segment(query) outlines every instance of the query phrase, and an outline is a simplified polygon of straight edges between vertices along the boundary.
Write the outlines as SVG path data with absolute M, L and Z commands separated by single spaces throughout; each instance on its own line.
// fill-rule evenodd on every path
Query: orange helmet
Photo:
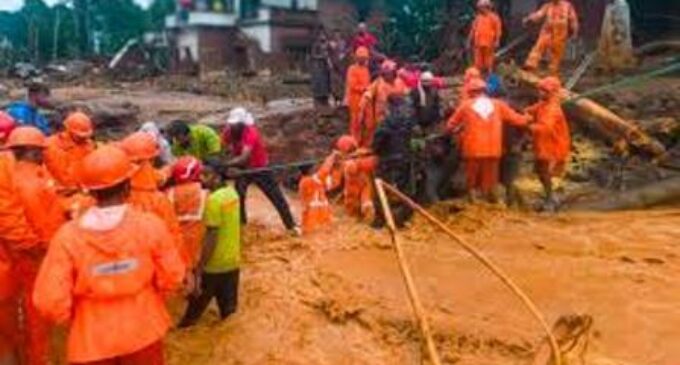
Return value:
M 44 134 L 38 129 L 34 127 L 27 126 L 23 126 L 17 128 L 12 131 L 9 137 L 5 146 L 9 148 L 16 147 L 31 147 L 46 148 L 46 138 Z
M 172 174 L 173 178 L 176 183 L 197 182 L 201 180 L 201 174 L 203 170 L 203 165 L 201 161 L 196 158 L 192 156 L 186 156 L 181 158 L 176 161 L 172 168 Z
M 101 190 L 115 186 L 130 178 L 137 170 L 126 153 L 120 148 L 111 145 L 107 145 L 97 149 L 85 157 L 82 163 L 82 167 L 80 173 L 80 181 L 84 189 L 95 190 Z
M 467 83 L 475 79 L 477 79 L 481 78 L 481 72 L 475 67 L 470 67 L 466 69 L 464 76 L 464 83 Z
M 344 153 L 350 153 L 358 147 L 358 144 L 355 138 L 349 135 L 345 135 L 340 137 L 336 143 L 336 149 L 341 152 Z
M 356 51 L 355 52 L 355 58 L 360 59 L 366 59 L 370 58 L 370 53 L 369 48 L 361 46 L 363 47 L 358 47 Z
M 150 160 L 158 156 L 160 152 L 158 144 L 154 136 L 149 133 L 141 131 L 138 131 L 128 136 L 121 141 L 119 147 L 123 149 L 128 155 L 132 161 Z
M 67 117 L 63 123 L 67 132 L 73 135 L 83 138 L 89 138 L 93 135 L 94 129 L 91 119 L 85 114 L 81 112 L 76 112 L 71 114 Z
M 560 79 L 556 77 L 552 76 L 543 79 L 539 81 L 538 85 L 538 88 L 552 94 L 558 92 L 562 87 Z
M 0 110 L 0 141 L 3 141 L 7 139 L 11 133 L 17 126 L 17 124 L 14 119 L 8 114 Z
M 485 91 L 487 88 L 487 84 L 484 80 L 480 79 L 472 79 L 467 85 L 467 90 L 473 92 Z

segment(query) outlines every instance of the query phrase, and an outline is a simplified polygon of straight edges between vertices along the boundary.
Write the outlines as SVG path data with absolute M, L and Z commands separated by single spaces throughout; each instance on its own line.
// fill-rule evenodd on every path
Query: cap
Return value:
M 370 52 L 368 48 L 362 46 L 362 47 L 357 48 L 357 49 L 355 52 L 355 57 L 359 59 L 368 59 L 370 56 Z
M 429 71 L 427 71 L 421 74 L 421 81 L 425 81 L 430 82 L 434 80 L 434 78 L 435 78 L 433 73 Z
M 172 177 L 176 183 L 197 182 L 201 180 L 201 174 L 203 170 L 203 165 L 201 161 L 196 158 L 192 156 L 184 156 L 176 161 L 172 168 Z
M 391 60 L 387 59 L 383 61 L 381 65 L 381 71 L 384 72 L 393 72 L 397 70 L 397 63 Z
M 475 79 L 470 81 L 467 85 L 468 92 L 469 91 L 485 91 L 487 87 L 487 83 L 484 80 L 480 79 Z
M 227 122 L 228 125 L 234 125 L 243 123 L 244 124 L 250 126 L 254 125 L 254 118 L 245 108 L 241 107 L 236 108 L 231 110 L 228 117 Z
M 341 152 L 345 153 L 349 153 L 356 149 L 358 146 L 358 144 L 356 140 L 353 136 L 348 135 L 344 135 L 339 138 L 336 143 L 336 149 Z
M 125 151 L 132 161 L 149 160 L 158 156 L 160 152 L 158 144 L 155 137 L 151 133 L 140 131 L 138 131 L 126 137 L 120 142 L 119 147 Z

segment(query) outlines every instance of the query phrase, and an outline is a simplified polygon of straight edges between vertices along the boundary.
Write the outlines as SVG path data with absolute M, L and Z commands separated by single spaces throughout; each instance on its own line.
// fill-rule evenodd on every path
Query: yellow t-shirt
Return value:
M 212 193 L 208 198 L 204 215 L 203 221 L 208 229 L 218 229 L 216 246 L 212 256 L 208 261 L 204 269 L 205 273 L 225 273 L 239 268 L 241 259 L 240 214 L 240 208 L 239 197 L 233 186 L 227 186 Z

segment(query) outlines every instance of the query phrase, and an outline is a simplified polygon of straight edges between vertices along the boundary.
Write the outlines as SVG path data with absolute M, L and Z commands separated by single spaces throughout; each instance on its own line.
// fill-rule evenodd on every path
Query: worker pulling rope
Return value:
M 378 193 L 385 190 L 409 206 L 452 238 L 458 244 L 480 262 L 496 276 L 509 288 L 514 295 L 518 297 L 523 304 L 540 324 L 544 331 L 548 339 L 553 353 L 554 365 L 562 365 L 560 348 L 547 322 L 533 301 L 514 282 L 508 275 L 481 252 L 467 242 L 434 216 L 407 196 L 392 186 L 382 181 L 377 181 Z

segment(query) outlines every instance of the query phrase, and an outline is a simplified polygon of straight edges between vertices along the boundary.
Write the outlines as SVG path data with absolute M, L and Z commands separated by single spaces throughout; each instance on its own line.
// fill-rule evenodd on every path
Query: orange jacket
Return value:
M 60 186 L 67 188 L 77 188 L 79 183 L 78 180 L 78 173 L 79 166 L 86 155 L 95 150 L 95 144 L 91 141 L 84 144 L 76 144 L 72 139 L 67 132 L 61 132 L 48 138 L 45 153 L 45 163 L 49 172 Z
M 533 148 L 537 160 L 560 161 L 566 161 L 570 155 L 571 143 L 570 130 L 564 113 L 561 106 L 561 101 L 559 95 L 548 100 L 542 101 L 527 108 L 526 112 L 534 118 L 535 123 L 531 124 L 530 128 L 533 134 Z
M 490 47 L 495 48 L 500 42 L 502 35 L 502 23 L 500 18 L 494 11 L 489 11 L 485 13 L 478 12 L 472 25 L 469 37 L 471 42 L 474 47 Z
M 309 233 L 327 225 L 332 219 L 332 214 L 329 201 L 326 194 L 325 185 L 318 174 L 310 176 L 306 176 L 301 179 L 299 185 L 299 194 L 302 205 L 302 227 L 304 233 Z
M 198 262 L 206 229 L 205 225 L 203 222 L 203 216 L 209 192 L 202 188 L 201 184 L 197 182 L 190 182 L 183 184 L 177 185 L 169 189 L 166 194 L 173 206 L 179 222 L 185 247 L 184 251 L 187 253 L 189 259 L 188 264 L 193 268 Z
M 28 162 L 19 161 L 15 162 L 14 178 L 18 193 L 24 207 L 24 210 L 29 223 L 44 245 L 43 249 L 47 249 L 47 244 L 52 237 L 56 232 L 66 221 L 67 210 L 62 206 L 62 200 L 57 194 L 54 182 L 44 166 Z
M 357 64 L 353 64 L 348 69 L 346 79 L 346 84 L 345 99 L 350 110 L 358 113 L 362 97 L 364 93 L 368 88 L 371 83 L 370 71 L 367 66 Z
M 374 81 L 363 95 L 360 104 L 360 108 L 366 113 L 364 117 L 371 122 L 378 124 L 382 122 L 386 116 L 388 104 L 388 98 L 392 93 L 406 95 L 410 91 L 401 78 L 396 78 L 394 82 L 390 83 L 386 82 L 383 78 L 379 78 Z
M 542 20 L 544 21 L 541 29 L 541 33 L 539 37 L 550 37 L 553 41 L 558 42 L 566 41 L 571 33 L 578 33 L 579 26 L 578 19 L 575 9 L 569 1 L 565 0 L 561 0 L 556 4 L 551 1 L 543 5 L 540 9 L 529 16 L 529 19 L 534 22 Z
M 346 162 L 344 168 L 344 187 L 343 196 L 346 213 L 352 216 L 360 216 L 367 217 L 371 215 L 373 210 L 373 185 L 372 180 L 376 163 L 376 157 L 372 156 L 364 156 Z M 359 149 L 355 156 L 364 155 L 371 151 L 364 149 Z
M 131 179 L 131 193 L 128 202 L 142 211 L 152 213 L 159 217 L 167 226 L 185 263 L 190 264 L 191 258 L 184 245 L 182 233 L 179 222 L 172 203 L 158 188 L 158 175 L 150 162 L 142 162 L 139 169 Z
M 52 241 L 36 281 L 34 296 L 35 305 L 46 318 L 58 323 L 70 323 L 70 332 L 68 342 L 68 361 L 72 363 L 93 362 L 136 352 L 162 339 L 170 327 L 171 321 L 165 307 L 163 295 L 176 289 L 182 282 L 185 268 L 167 228 L 158 218 L 128 206 L 119 206 L 117 213 L 98 208 L 91 209 L 77 220 L 69 222 L 59 230 Z
M 461 105 L 448 121 L 447 128 L 450 132 L 462 128 L 459 139 L 461 144 L 461 151 L 464 158 L 500 158 L 502 154 L 502 133 L 503 122 L 518 126 L 526 125 L 527 121 L 526 117 L 516 112 L 504 102 L 499 100 L 482 96 L 468 100 Z

